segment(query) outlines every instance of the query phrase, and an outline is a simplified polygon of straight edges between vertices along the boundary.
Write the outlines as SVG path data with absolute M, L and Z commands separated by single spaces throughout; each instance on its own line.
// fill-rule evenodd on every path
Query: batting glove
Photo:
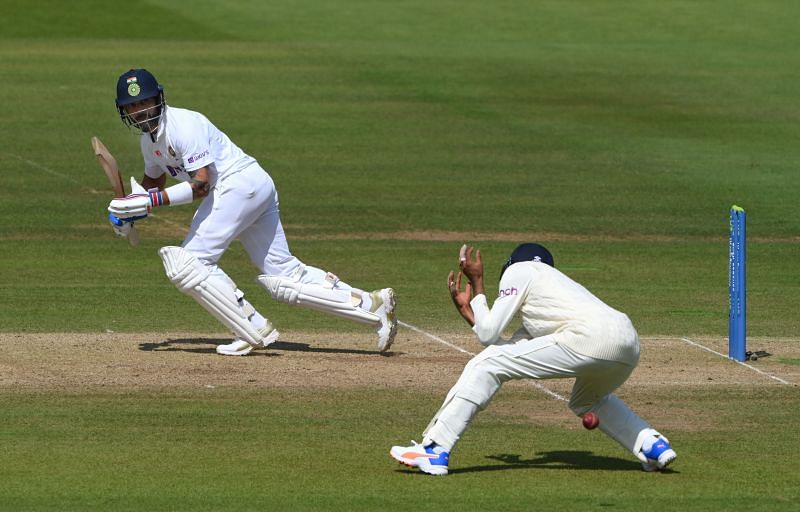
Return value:
M 130 179 L 131 189 L 131 193 L 134 194 L 146 194 L 147 192 L 136 180 L 135 178 L 131 176 Z
M 130 194 L 126 197 L 113 199 L 109 204 L 108 211 L 115 216 L 121 219 L 130 219 L 136 217 L 145 218 L 151 210 L 151 200 L 149 194 L 144 194 Z
M 109 213 L 108 217 L 111 225 L 116 235 L 120 237 L 128 237 L 133 226 L 135 220 L 139 220 L 147 217 L 145 216 L 136 217 L 130 218 L 122 219 L 110 213 Z

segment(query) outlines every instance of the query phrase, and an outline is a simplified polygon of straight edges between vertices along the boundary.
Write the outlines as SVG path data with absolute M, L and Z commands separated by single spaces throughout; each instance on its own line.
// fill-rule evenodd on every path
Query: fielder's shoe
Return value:
M 393 446 L 390 451 L 391 456 L 397 461 L 410 467 L 416 467 L 425 473 L 435 475 L 447 475 L 448 471 L 449 453 L 435 443 L 427 446 L 421 445 L 412 440 L 412 445 L 408 447 L 400 446 Z
M 660 434 L 652 436 L 644 441 L 641 452 L 646 457 L 647 461 L 642 463 L 642 467 L 644 471 L 650 472 L 664 469 L 677 458 L 677 454 L 671 447 L 667 438 Z
M 377 330 L 378 338 L 377 346 L 379 351 L 384 352 L 390 348 L 393 342 L 397 332 L 397 320 L 395 310 L 396 304 L 395 293 L 391 287 L 371 292 L 372 304 L 370 312 L 374 313 L 380 317 L 380 325 Z
M 232 343 L 224 345 L 220 345 L 216 347 L 216 352 L 221 355 L 238 356 L 243 356 L 248 354 L 255 348 L 265 348 L 277 340 L 279 336 L 279 332 L 272 326 L 270 322 L 267 322 L 266 326 L 258 331 L 262 337 L 261 346 L 255 347 L 248 342 L 239 338 L 235 339 Z

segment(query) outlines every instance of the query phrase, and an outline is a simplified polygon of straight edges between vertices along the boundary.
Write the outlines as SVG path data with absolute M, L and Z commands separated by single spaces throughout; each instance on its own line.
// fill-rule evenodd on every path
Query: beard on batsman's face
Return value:
M 153 106 L 148 108 L 147 108 L 128 114 L 132 121 L 132 125 L 144 132 L 147 133 L 153 132 L 158 127 L 160 116 L 160 106 Z

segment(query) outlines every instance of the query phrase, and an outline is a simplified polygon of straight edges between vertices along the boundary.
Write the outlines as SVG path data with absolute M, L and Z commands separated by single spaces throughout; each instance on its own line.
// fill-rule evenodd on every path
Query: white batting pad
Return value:
M 599 429 L 616 441 L 622 446 L 641 459 L 640 449 L 644 440 L 649 433 L 657 433 L 648 423 L 641 418 L 622 400 L 614 394 L 610 394 L 599 402 L 593 409 L 600 419 Z
M 380 326 L 380 316 L 352 305 L 350 291 L 326 287 L 319 284 L 309 283 L 302 283 L 299 279 L 280 276 L 259 275 L 257 281 L 269 292 L 273 299 L 292 305 L 298 305 L 376 327 Z
M 170 281 L 182 292 L 194 298 L 199 304 L 238 336 L 255 347 L 265 346 L 261 335 L 251 324 L 236 297 L 235 286 L 218 277 L 211 275 L 209 268 L 182 247 L 168 246 L 160 249 L 159 254 L 163 262 L 166 274 Z

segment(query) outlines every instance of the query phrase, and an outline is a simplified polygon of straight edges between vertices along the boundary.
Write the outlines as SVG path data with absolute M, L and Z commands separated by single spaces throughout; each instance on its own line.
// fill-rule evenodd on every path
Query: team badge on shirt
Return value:
M 174 158 L 176 157 L 176 153 L 174 149 L 170 146 L 168 146 L 168 151 L 170 155 Z

